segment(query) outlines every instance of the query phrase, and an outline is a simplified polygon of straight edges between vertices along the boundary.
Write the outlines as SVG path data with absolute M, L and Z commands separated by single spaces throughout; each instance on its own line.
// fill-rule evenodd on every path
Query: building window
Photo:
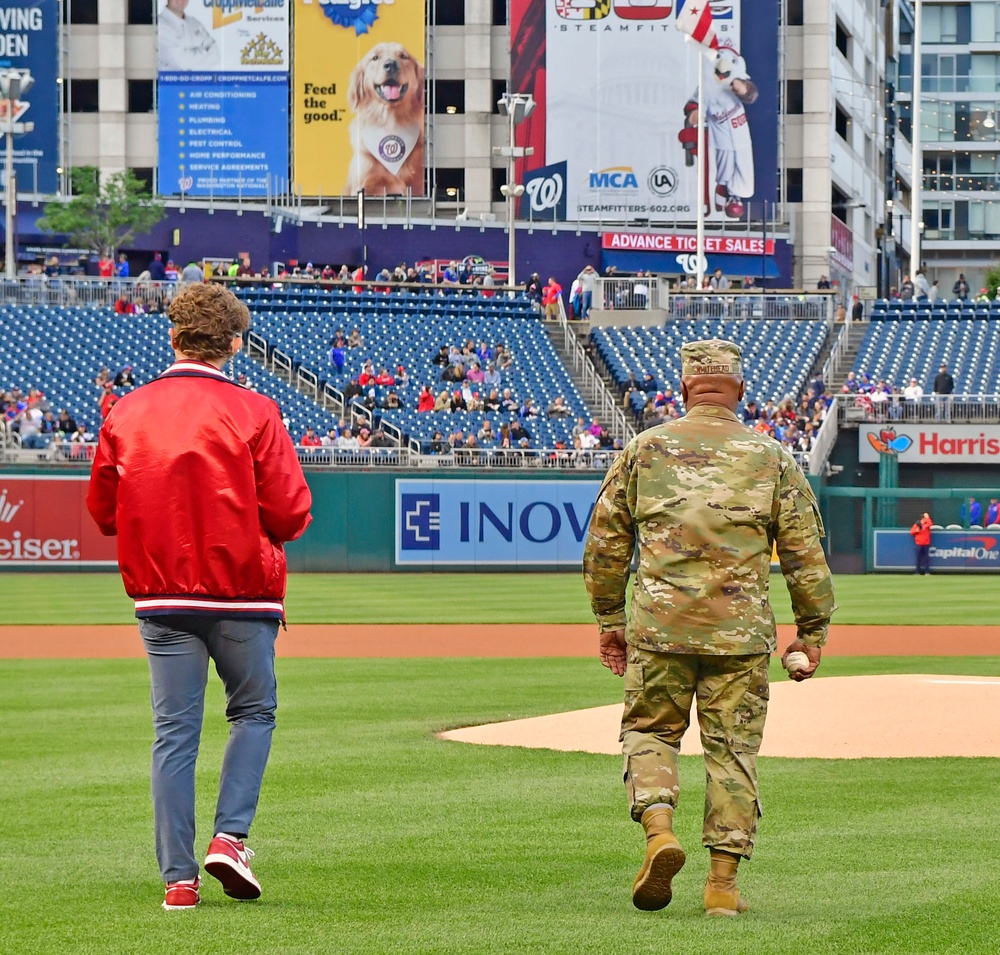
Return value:
M 837 135 L 850 145 L 850 128 L 851 122 L 848 113 L 838 104 L 835 111 L 835 128 Z
M 135 167 L 130 170 L 134 177 L 142 182 L 145 190 L 152 194 L 154 186 L 154 171 L 152 167 Z
M 99 81 L 95 79 L 76 79 L 64 84 L 64 89 L 68 89 L 69 105 L 69 112 L 78 113 L 94 113 L 99 112 Z
M 802 26 L 804 23 L 804 5 L 803 0 L 788 0 L 787 5 L 787 25 L 792 26 Z
M 436 80 L 434 87 L 434 94 L 433 113 L 438 114 L 463 114 L 465 110 L 465 83 L 461 80 Z
M 846 59 L 850 60 L 850 44 L 851 36 L 838 18 L 835 24 L 835 39 L 836 47 Z
M 438 202 L 448 202 L 461 203 L 465 198 L 465 168 L 458 168 L 439 167 L 434 170 L 436 198 Z
M 794 115 L 799 115 L 803 113 L 804 109 L 804 87 L 803 80 L 799 79 L 789 79 L 786 84 L 786 113 Z
M 154 7 L 153 0 L 128 0 L 127 21 L 129 25 L 150 25 L 154 23 Z
M 127 90 L 128 98 L 128 113 L 146 113 L 153 112 L 155 108 L 155 82 L 151 80 L 128 80 Z
M 434 14 L 434 26 L 461 26 L 465 24 L 465 0 L 434 0 L 433 6 Z
M 99 20 L 98 13 L 98 0 L 67 0 L 63 4 L 63 19 L 64 23 L 79 25 L 98 24 Z
M 500 100 L 508 91 L 508 84 L 506 80 L 494 79 L 492 82 L 492 111 L 493 115 L 500 115 L 498 104 Z
M 786 194 L 784 200 L 791 203 L 803 202 L 803 171 L 801 167 L 789 167 L 786 169 L 785 186 L 785 190 Z
M 848 209 L 849 197 L 834 184 L 831 187 L 831 203 L 832 213 L 843 222 L 847 224 L 848 218 Z
M 970 4 L 940 5 L 929 5 L 923 6 L 923 34 L 922 41 L 928 43 L 969 43 L 971 36 L 972 12 Z
M 493 0 L 492 7 L 492 25 L 497 26 L 505 26 L 507 23 L 508 10 L 507 12 L 508 0 Z
M 492 190 L 491 201 L 495 203 L 506 201 L 506 197 L 501 193 L 501 187 L 507 183 L 507 168 L 492 168 Z

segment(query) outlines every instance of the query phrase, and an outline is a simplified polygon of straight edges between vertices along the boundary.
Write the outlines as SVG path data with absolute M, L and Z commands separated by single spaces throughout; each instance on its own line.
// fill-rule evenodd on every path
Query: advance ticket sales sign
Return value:
M 396 536 L 395 563 L 400 566 L 555 565 L 581 567 L 584 543 L 593 508 L 601 485 L 601 480 L 506 481 L 502 480 L 402 480 L 396 480 Z
M 288 177 L 289 0 L 173 0 L 159 11 L 158 25 L 159 191 L 163 195 L 218 196 L 258 196 L 268 194 L 268 182 Z

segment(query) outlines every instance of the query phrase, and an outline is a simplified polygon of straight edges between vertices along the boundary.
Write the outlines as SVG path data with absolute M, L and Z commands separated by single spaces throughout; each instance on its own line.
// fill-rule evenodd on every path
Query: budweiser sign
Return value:
M 87 476 L 17 476 L 0 474 L 0 566 L 116 566 L 116 540 L 102 536 L 86 510 Z
M 602 233 L 602 248 L 610 250 L 696 253 L 697 239 L 694 234 L 659 234 L 616 232 Z M 704 250 L 705 254 L 774 255 L 775 243 L 773 239 L 764 240 L 760 238 L 744 236 L 722 236 L 715 235 L 704 237 Z

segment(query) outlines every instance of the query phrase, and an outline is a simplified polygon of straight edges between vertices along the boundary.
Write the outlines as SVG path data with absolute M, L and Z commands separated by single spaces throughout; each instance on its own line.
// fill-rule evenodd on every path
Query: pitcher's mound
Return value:
M 788 680 L 772 683 L 770 704 L 761 755 L 799 758 L 1000 757 L 1000 678 L 906 674 L 902 675 L 818 678 L 798 684 Z M 454 730 L 440 734 L 442 738 L 471 743 L 614 754 L 621 753 L 619 738 L 622 705 L 614 705 Z M 696 720 L 682 739 L 682 754 L 701 753 Z

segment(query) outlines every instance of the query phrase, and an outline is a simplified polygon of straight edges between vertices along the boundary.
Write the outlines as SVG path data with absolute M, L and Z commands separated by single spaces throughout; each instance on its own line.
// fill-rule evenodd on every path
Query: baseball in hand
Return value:
M 783 661 L 783 665 L 789 674 L 794 674 L 802 669 L 807 668 L 812 664 L 805 652 L 795 651 L 787 654 Z

